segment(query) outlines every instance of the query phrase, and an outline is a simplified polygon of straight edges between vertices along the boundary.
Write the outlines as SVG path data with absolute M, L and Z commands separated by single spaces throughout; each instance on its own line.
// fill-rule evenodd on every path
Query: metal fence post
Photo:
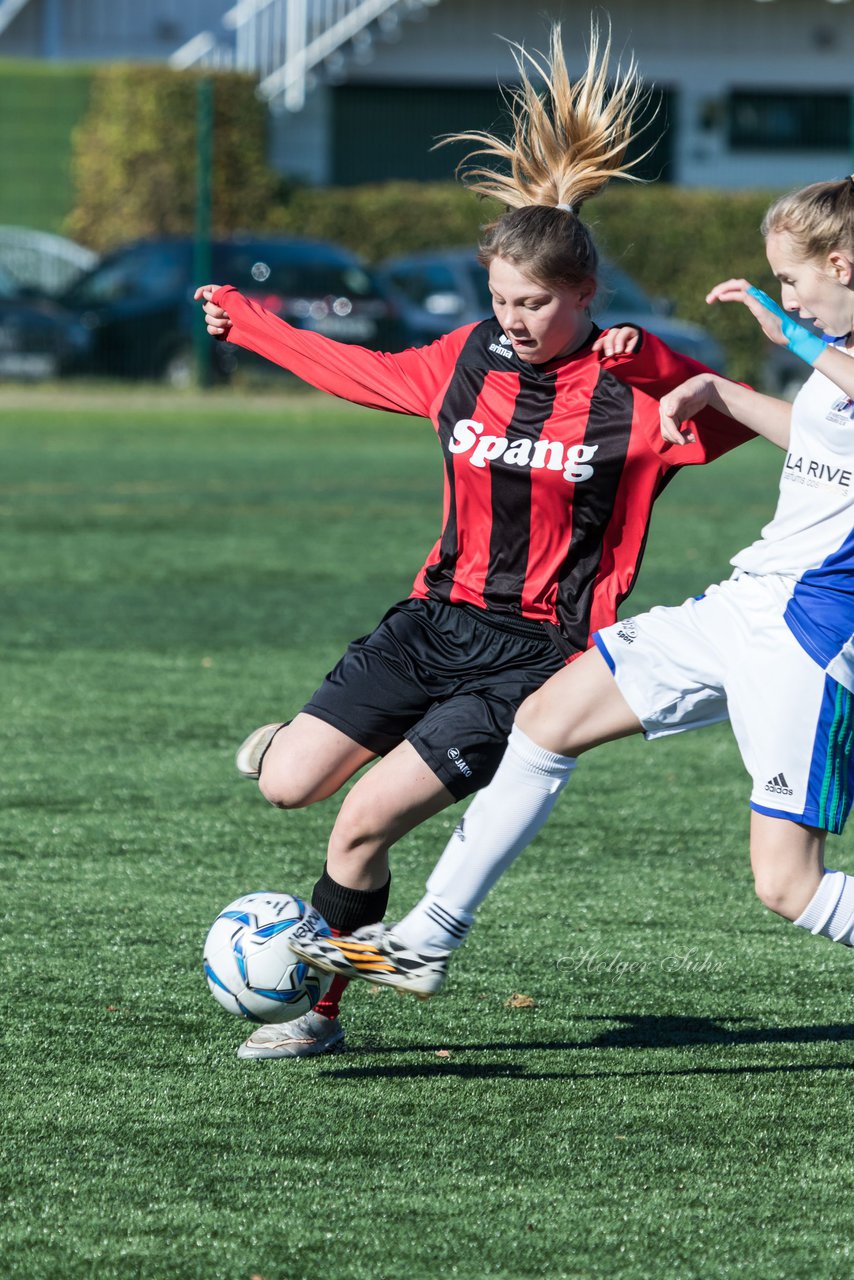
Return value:
M 197 81 L 196 106 L 196 187 L 194 252 L 193 260 L 195 285 L 210 283 L 211 263 L 211 179 L 213 140 L 213 82 L 210 76 L 202 74 Z M 199 307 L 193 331 L 193 343 L 196 380 L 199 387 L 210 387 L 212 380 L 210 339 L 207 334 L 202 313 Z

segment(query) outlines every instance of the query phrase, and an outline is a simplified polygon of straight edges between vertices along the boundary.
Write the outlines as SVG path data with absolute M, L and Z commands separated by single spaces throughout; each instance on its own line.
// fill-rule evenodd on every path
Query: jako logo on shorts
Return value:
M 454 765 L 465 777 L 472 777 L 472 771 L 462 756 L 458 748 L 452 747 L 447 750 L 448 758 L 453 761 Z
M 455 424 L 448 448 L 452 454 L 470 454 L 469 461 L 472 466 L 484 468 L 491 462 L 501 459 L 503 464 L 527 468 L 532 470 L 545 469 L 562 472 L 567 482 L 580 483 L 588 480 L 594 475 L 594 467 L 588 464 L 598 449 L 598 445 L 565 445 L 560 442 L 542 439 L 535 442 L 525 439 L 512 441 L 504 437 L 484 435 L 484 424 L 471 419 L 462 419 Z

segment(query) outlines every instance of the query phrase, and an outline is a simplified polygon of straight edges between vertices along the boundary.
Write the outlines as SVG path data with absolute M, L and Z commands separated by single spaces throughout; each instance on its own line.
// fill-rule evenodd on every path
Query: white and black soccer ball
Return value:
M 213 996 L 229 1012 L 255 1022 L 274 1023 L 290 1021 L 310 1011 L 328 990 L 333 976 L 320 972 L 295 956 L 288 946 L 288 939 L 296 933 L 329 936 L 330 930 L 320 913 L 297 897 L 286 894 L 257 892 L 240 897 L 222 910 L 209 931 L 204 948 L 204 973 Z

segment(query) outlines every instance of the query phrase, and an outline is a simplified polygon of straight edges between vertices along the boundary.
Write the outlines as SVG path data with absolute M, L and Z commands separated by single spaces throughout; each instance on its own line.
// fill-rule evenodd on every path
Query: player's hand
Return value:
M 611 328 L 603 332 L 592 344 L 592 350 L 606 357 L 611 357 L 632 353 L 637 347 L 640 337 L 640 331 L 633 326 L 624 325 Z
M 766 336 L 773 342 L 779 345 L 787 345 L 787 340 L 783 328 L 783 321 L 785 314 L 773 300 L 759 290 L 754 288 L 746 279 L 730 279 L 715 286 L 707 295 L 705 301 L 710 304 L 717 302 L 740 302 L 748 308 L 757 320 Z
M 687 421 L 695 417 L 697 413 L 708 405 L 712 391 L 712 383 L 708 374 L 700 374 L 689 379 L 663 396 L 660 401 L 660 427 L 663 438 L 671 444 L 682 445 L 695 442 L 696 437 L 692 429 L 683 425 Z
M 194 301 L 204 301 L 203 309 L 205 314 L 207 331 L 212 336 L 216 338 L 225 338 L 232 326 L 232 322 L 226 311 L 212 302 L 212 297 L 221 286 L 214 284 L 209 284 L 197 288 L 194 293 Z
M 765 293 L 742 279 L 733 279 L 718 285 L 707 295 L 707 302 L 722 301 L 739 301 L 745 304 L 758 321 L 765 335 L 777 345 L 783 345 L 808 364 L 813 366 L 827 348 L 822 338 L 802 324 Z

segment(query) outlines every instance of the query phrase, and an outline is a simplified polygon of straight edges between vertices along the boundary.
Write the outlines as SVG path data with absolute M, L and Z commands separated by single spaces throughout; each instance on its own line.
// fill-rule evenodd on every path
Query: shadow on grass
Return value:
M 585 1018 L 589 1023 L 608 1022 L 602 1033 L 587 1040 L 524 1041 L 457 1044 L 424 1044 L 383 1047 L 366 1046 L 361 1052 L 383 1057 L 441 1052 L 448 1054 L 515 1052 L 527 1060 L 522 1063 L 476 1063 L 454 1062 L 445 1057 L 441 1062 L 420 1065 L 394 1064 L 342 1067 L 322 1073 L 335 1078 L 384 1077 L 421 1078 L 448 1075 L 478 1078 L 509 1078 L 540 1079 L 702 1075 L 727 1075 L 836 1070 L 854 1070 L 854 1063 L 768 1064 L 722 1066 L 702 1066 L 657 1070 L 582 1072 L 577 1071 L 539 1072 L 530 1058 L 530 1054 L 611 1049 L 670 1049 L 701 1045 L 728 1047 L 775 1044 L 811 1044 L 853 1042 L 854 1024 L 836 1023 L 819 1026 L 780 1027 L 732 1026 L 744 1020 L 734 1018 L 727 1026 L 710 1019 L 629 1015 Z
M 760 1064 L 726 1067 L 697 1067 L 674 1069 L 652 1069 L 632 1071 L 608 1071 L 588 1072 L 572 1071 L 544 1072 L 528 1069 L 522 1065 L 492 1064 L 463 1064 L 451 1062 L 440 1064 L 385 1066 L 328 1070 L 321 1073 L 325 1078 L 336 1078 L 341 1080 L 367 1078 L 399 1078 L 410 1079 L 439 1078 L 449 1076 L 478 1079 L 517 1079 L 526 1081 L 631 1079 L 636 1078 L 670 1078 L 704 1076 L 726 1076 L 800 1073 L 833 1071 L 840 1072 L 854 1072 L 854 1063 L 781 1064 L 777 1065 Z

